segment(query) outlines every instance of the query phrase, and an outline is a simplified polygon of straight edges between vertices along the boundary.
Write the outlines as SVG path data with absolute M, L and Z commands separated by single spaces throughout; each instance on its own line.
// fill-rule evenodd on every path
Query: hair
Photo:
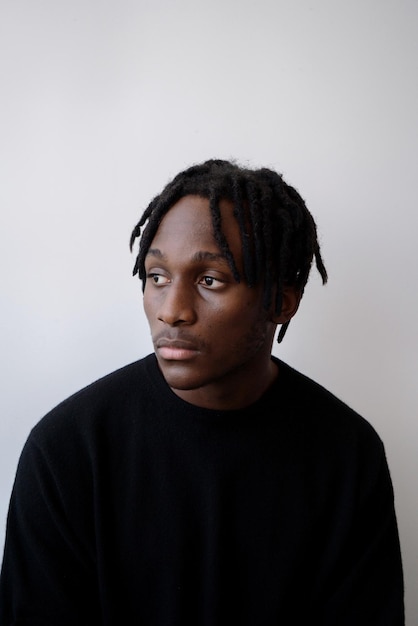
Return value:
M 132 275 L 138 274 L 144 290 L 146 278 L 144 263 L 146 255 L 163 217 L 180 198 L 189 195 L 197 195 L 208 199 L 211 213 L 215 240 L 226 258 L 237 282 L 243 279 L 249 286 L 263 283 L 263 305 L 267 310 L 274 300 L 275 313 L 280 314 L 282 306 L 282 292 L 284 286 L 292 286 L 299 290 L 302 297 L 314 260 L 324 285 L 327 281 L 327 273 L 321 254 L 315 221 L 298 192 L 284 181 L 282 175 L 268 168 L 250 169 L 240 166 L 236 162 L 217 159 L 213 159 L 194 165 L 176 175 L 150 203 L 132 232 L 130 240 L 131 252 L 136 239 L 140 237 L 138 253 Z M 221 200 L 232 201 L 241 236 L 243 257 L 243 277 L 239 272 L 222 230 L 221 216 L 219 204 Z M 282 340 L 289 324 L 287 321 L 281 328 L 277 342 Z

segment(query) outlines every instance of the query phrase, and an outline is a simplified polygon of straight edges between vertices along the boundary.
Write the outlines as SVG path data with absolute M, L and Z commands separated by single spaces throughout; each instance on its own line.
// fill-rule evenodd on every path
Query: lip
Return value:
M 188 341 L 175 339 L 170 339 L 166 337 L 157 339 L 155 346 L 159 356 L 165 360 L 171 360 L 180 361 L 189 360 L 196 356 L 199 352 L 199 349 L 192 343 Z

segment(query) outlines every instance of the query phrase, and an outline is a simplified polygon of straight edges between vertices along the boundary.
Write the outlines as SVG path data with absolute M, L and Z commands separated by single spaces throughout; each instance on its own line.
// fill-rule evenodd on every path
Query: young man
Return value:
M 336 397 L 271 354 L 277 326 L 280 341 L 300 302 L 314 260 L 324 283 L 327 277 L 318 242 L 315 223 L 300 195 L 272 170 L 247 170 L 227 161 L 212 160 L 180 172 L 152 201 L 132 233 L 131 246 L 141 239 L 134 272 L 142 280 L 145 310 L 156 352 L 103 378 L 64 401 L 34 427 L 22 452 L 11 498 L 1 581 L 0 625 L 61 626 L 141 624 L 151 626 L 279 625 L 371 626 L 404 624 L 402 568 L 391 481 L 382 442 L 371 425 Z

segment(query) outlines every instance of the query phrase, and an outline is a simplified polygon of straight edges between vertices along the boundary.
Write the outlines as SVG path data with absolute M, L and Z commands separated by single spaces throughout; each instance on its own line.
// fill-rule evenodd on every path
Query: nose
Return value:
M 173 282 L 165 288 L 164 288 L 158 312 L 158 319 L 167 324 L 172 325 L 193 324 L 196 320 L 196 312 L 194 304 L 194 300 L 193 287 L 184 285 L 180 282 Z

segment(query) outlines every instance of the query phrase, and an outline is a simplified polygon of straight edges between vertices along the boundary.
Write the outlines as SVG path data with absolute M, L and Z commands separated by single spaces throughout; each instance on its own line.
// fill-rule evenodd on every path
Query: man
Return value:
M 13 624 L 36 626 L 143 624 L 149 626 L 279 625 L 400 625 L 404 623 L 402 569 L 391 481 L 382 442 L 370 424 L 325 389 L 270 354 L 277 328 L 280 342 L 299 305 L 314 260 L 324 283 L 327 278 L 313 219 L 300 195 L 273 170 L 248 170 L 228 161 L 211 160 L 181 172 L 152 200 L 132 234 L 131 245 L 141 239 L 134 271 L 142 281 L 145 310 L 156 352 L 101 379 L 60 404 L 34 427 L 21 454 L 10 505 L 1 584 L 1 626 Z

